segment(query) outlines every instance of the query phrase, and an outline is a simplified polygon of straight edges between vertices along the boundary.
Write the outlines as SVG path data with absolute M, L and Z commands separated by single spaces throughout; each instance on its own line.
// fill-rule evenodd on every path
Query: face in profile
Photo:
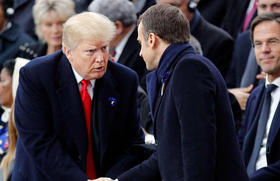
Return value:
M 13 101 L 12 94 L 12 78 L 9 73 L 7 69 L 5 68 L 4 67 L 1 71 L 0 78 L 0 104 L 6 107 L 11 107 Z
M 149 40 L 146 40 L 144 36 L 144 30 L 143 25 L 141 22 L 138 27 L 138 37 L 137 39 L 141 46 L 141 49 L 139 55 L 144 59 L 146 66 L 147 70 L 153 70 L 157 68 L 157 65 L 155 60 L 154 51 L 149 43 Z
M 276 78 L 280 76 L 280 25 L 278 22 L 272 21 L 264 21 L 256 26 L 253 33 L 254 37 L 254 41 L 255 53 L 257 61 L 257 62 L 263 71 L 268 74 L 268 77 L 270 81 L 272 81 Z
M 81 40 L 75 48 L 70 49 L 66 47 L 64 47 L 64 51 L 70 63 L 77 73 L 87 80 L 97 79 L 101 78 L 105 74 L 107 67 L 108 60 L 109 56 L 108 43 L 102 42 L 97 42 L 86 40 Z
M 63 23 L 67 20 L 62 18 L 55 12 L 49 12 L 47 16 L 43 19 L 39 25 L 39 30 L 41 33 L 44 39 L 50 48 L 51 47 L 58 47 L 60 48 L 62 44 L 62 43 Z

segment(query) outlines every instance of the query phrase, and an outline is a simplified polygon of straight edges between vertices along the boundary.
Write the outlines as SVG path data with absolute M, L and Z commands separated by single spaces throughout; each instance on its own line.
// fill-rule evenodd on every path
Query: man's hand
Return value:
M 91 180 L 89 179 L 86 181 L 114 181 L 110 178 L 100 177 L 101 178 Z
M 238 102 L 242 110 L 245 110 L 248 97 L 249 97 L 250 93 L 253 89 L 253 85 L 251 84 L 250 86 L 243 88 L 238 88 L 228 89 L 228 91 L 234 95 Z
M 260 80 L 261 79 L 265 79 L 266 77 L 266 73 L 262 71 L 260 74 L 256 75 L 256 78 Z

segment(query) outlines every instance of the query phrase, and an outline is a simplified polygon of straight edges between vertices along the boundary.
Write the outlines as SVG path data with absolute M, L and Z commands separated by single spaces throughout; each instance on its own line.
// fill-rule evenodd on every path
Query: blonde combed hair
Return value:
M 116 28 L 113 22 L 109 20 L 106 16 L 97 13 L 91 12 L 85 12 L 76 15 L 70 18 L 65 22 L 63 32 L 62 43 L 63 47 L 66 47 L 72 49 L 76 47 L 81 40 L 86 40 L 98 42 L 102 42 L 109 43 L 115 36 L 116 32 Z
M 48 15 L 49 13 L 53 13 L 53 12 L 58 14 L 60 18 L 67 20 L 69 18 L 75 14 L 75 3 L 72 1 L 74 0 L 36 0 L 36 1 L 33 7 L 33 15 L 35 26 L 36 24 L 35 30 L 37 35 L 41 41 L 44 41 L 44 39 L 40 30 L 39 26 Z

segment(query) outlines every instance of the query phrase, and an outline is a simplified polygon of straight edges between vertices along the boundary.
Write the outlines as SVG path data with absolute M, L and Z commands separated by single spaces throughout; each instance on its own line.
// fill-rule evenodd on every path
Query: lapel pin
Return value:
M 161 86 L 161 96 L 163 96 L 166 84 L 165 84 L 169 77 L 170 73 L 170 71 L 167 71 L 164 75 L 162 79 L 161 80 L 162 85 Z
M 110 97 L 108 98 L 110 106 L 112 107 L 116 106 L 117 102 L 117 99 L 114 97 Z

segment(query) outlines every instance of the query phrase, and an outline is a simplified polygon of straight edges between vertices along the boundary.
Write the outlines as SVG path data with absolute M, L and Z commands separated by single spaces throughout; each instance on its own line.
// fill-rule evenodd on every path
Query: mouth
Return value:
M 265 62 L 264 63 L 272 61 L 274 58 L 274 56 L 270 55 L 272 56 L 264 56 L 260 57 L 261 62 Z
M 57 41 L 61 41 L 61 37 L 52 37 L 52 40 Z
M 93 71 L 96 72 L 102 72 L 106 69 L 105 68 L 104 66 L 100 66 L 100 67 L 93 68 Z

